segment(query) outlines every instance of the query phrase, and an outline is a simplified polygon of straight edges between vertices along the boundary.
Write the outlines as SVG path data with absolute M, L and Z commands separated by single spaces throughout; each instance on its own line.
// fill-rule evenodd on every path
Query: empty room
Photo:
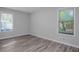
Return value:
M 0 52 L 79 52 L 79 7 L 0 7 Z

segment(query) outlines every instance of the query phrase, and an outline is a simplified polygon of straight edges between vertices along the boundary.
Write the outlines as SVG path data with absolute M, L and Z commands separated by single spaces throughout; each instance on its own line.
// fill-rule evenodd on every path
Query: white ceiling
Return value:
M 41 9 L 41 7 L 7 7 L 7 8 L 15 10 L 19 10 L 19 11 L 31 13 L 37 11 Z

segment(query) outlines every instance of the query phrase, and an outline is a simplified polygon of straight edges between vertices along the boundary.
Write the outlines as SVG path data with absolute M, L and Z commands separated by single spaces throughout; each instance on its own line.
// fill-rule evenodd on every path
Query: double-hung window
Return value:
M 13 15 L 11 14 L 5 13 L 1 13 L 0 16 L 0 32 L 7 32 L 12 30 L 13 28 Z

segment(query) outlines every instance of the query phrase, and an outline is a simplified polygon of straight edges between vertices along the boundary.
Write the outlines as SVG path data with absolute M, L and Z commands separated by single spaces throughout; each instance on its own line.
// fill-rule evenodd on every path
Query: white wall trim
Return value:
M 42 36 L 30 33 L 31 34 L 21 34 L 13 36 L 6 37 L 0 38 L 0 40 L 2 40 L 8 38 L 16 37 L 26 35 L 30 35 L 37 36 L 37 37 L 49 40 L 60 43 L 66 45 L 71 46 L 77 48 L 79 48 L 79 46 L 72 44 L 67 43 L 60 41 L 49 38 Z
M 32 35 L 45 39 L 49 40 L 60 43 L 65 45 L 70 46 L 77 48 L 79 48 L 79 46 L 77 45 L 71 44 L 64 42 L 56 40 L 49 38 L 41 36 L 34 34 L 32 34 Z
M 27 34 L 20 34 L 12 36 L 11 36 L 0 38 L 0 40 L 6 39 L 7 38 L 11 38 L 20 36 L 29 35 Z

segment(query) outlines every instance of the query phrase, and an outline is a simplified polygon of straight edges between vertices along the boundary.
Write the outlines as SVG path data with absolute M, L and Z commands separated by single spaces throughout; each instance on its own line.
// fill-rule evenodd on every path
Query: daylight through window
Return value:
M 0 32 L 4 32 L 11 31 L 13 28 L 13 15 L 12 14 L 2 13 L 0 17 Z

